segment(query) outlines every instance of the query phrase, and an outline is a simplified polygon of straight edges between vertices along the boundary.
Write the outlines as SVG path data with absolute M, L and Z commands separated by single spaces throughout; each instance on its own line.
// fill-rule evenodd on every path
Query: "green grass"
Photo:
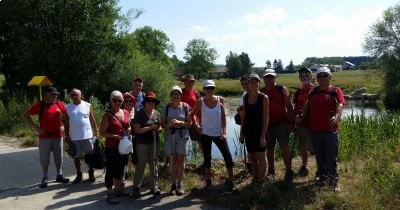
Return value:
M 383 88 L 383 82 L 384 78 L 381 70 L 353 70 L 351 71 L 333 72 L 332 79 L 331 83 L 336 86 L 340 87 L 344 92 L 345 94 L 349 94 L 357 88 L 366 87 L 368 93 L 375 93 Z M 216 90 L 215 94 L 225 96 L 240 96 L 242 92 L 239 80 L 216 80 Z M 285 86 L 289 88 L 290 92 L 294 92 L 294 89 L 291 87 L 296 87 L 300 86 L 300 82 L 297 73 L 293 73 L 289 74 L 279 74 L 277 77 L 277 83 Z M 202 82 L 196 82 L 195 87 L 198 91 L 202 90 Z

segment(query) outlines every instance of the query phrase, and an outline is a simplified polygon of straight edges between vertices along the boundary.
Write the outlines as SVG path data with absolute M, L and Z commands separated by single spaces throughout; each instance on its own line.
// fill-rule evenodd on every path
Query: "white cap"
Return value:
M 329 73 L 327 74 L 331 75 L 331 72 L 329 68 L 327 67 L 320 67 L 319 69 L 318 67 L 316 74 L 318 75 L 320 73 Z
M 276 77 L 277 73 L 276 74 L 275 70 L 271 69 L 266 69 L 264 72 L 263 77 L 268 76 L 266 75 L 271 75 L 275 77 Z
M 179 86 L 175 85 L 174 87 L 173 85 L 171 92 L 169 93 L 172 93 L 174 91 L 178 91 L 182 96 L 182 90 Z
M 212 80 L 204 80 L 203 83 L 203 87 L 215 87 L 215 82 Z

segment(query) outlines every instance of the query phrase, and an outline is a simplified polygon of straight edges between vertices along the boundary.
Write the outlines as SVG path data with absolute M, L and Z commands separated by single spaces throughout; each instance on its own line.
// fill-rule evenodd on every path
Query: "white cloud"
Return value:
M 279 22 L 287 16 L 287 13 L 285 9 L 280 7 L 267 7 L 258 12 L 252 13 L 248 13 L 244 16 L 244 20 L 250 25 L 256 25 L 261 26 L 265 25 L 269 23 L 275 23 Z
M 190 28 L 196 32 L 206 32 L 209 31 L 205 28 L 201 26 L 197 25 L 194 25 Z

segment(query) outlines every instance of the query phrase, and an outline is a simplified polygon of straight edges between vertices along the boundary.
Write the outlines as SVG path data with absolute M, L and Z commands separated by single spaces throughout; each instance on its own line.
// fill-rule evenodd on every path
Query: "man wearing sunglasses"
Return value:
M 267 176 L 270 180 L 275 178 L 274 154 L 276 142 L 278 142 L 279 146 L 281 150 L 286 169 L 285 178 L 286 181 L 292 181 L 293 176 L 293 172 L 291 169 L 291 155 L 288 144 L 289 144 L 289 126 L 292 125 L 288 123 L 292 121 L 294 122 L 293 109 L 292 103 L 291 103 L 288 89 L 284 86 L 276 84 L 276 79 L 277 73 L 272 69 L 266 69 L 263 76 L 265 87 L 259 90 L 268 96 L 269 100 L 269 118 L 268 131 L 266 136 L 267 148 L 268 171 Z
M 93 153 L 93 142 L 94 138 L 98 136 L 98 131 L 91 104 L 87 102 L 82 100 L 82 95 L 80 90 L 76 88 L 71 90 L 70 95 L 69 95 L 72 101 L 66 108 L 67 113 L 65 121 L 65 128 L 66 142 L 72 141 L 71 142 L 75 149 L 76 153 L 74 157 L 74 162 L 77 173 L 76 177 L 72 183 L 76 184 L 82 181 L 81 163 L 80 159 L 82 158 L 82 152 L 86 155 Z M 89 181 L 94 182 L 95 180 L 94 171 L 89 165 Z
M 321 186 L 328 184 L 338 189 L 338 185 L 337 185 L 339 178 L 337 171 L 337 162 L 339 141 L 338 136 L 338 125 L 342 115 L 342 107 L 346 103 L 341 88 L 330 85 L 331 79 L 331 72 L 329 68 L 325 67 L 322 67 L 317 70 L 316 76 L 318 84 L 309 94 L 307 102 L 303 108 L 303 115 L 308 117 L 312 143 L 316 158 L 317 168 L 316 185 Z M 296 122 L 301 122 L 302 119 L 296 117 Z

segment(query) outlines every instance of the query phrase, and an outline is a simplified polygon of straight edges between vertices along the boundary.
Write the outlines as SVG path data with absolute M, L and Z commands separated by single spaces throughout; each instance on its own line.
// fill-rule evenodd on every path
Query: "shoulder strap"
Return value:
M 46 105 L 47 105 L 44 101 L 40 101 L 41 105 L 40 106 L 40 110 L 39 117 L 38 121 L 40 122 L 42 117 L 43 111 Z M 58 99 L 55 103 L 58 107 L 61 111 L 61 105 L 60 107 Z M 50 106 L 53 104 L 49 104 Z
M 282 85 L 278 85 L 277 83 L 276 88 L 277 89 L 279 93 L 283 95 L 283 86 Z
M 201 98 L 201 97 L 200 93 L 196 90 L 194 90 L 195 95 L 197 100 Z
M 166 106 L 165 117 L 165 123 L 168 123 L 168 121 L 167 121 L 169 109 L 170 104 L 169 102 Z

